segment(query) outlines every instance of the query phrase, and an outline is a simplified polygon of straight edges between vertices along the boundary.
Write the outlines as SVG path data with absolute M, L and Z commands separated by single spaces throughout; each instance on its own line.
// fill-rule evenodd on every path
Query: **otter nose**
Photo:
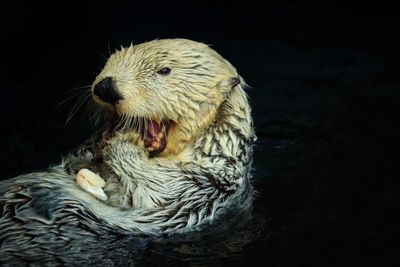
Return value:
M 118 92 L 113 82 L 111 77 L 106 77 L 108 78 L 105 78 L 99 82 L 94 86 L 93 93 L 98 96 L 101 100 L 111 104 L 115 104 L 118 100 L 122 99 L 122 98 Z

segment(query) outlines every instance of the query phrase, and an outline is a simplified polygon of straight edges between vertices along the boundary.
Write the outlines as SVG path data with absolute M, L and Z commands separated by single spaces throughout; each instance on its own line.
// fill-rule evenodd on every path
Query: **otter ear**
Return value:
M 239 84 L 240 84 L 241 80 L 240 82 L 240 78 L 232 77 L 230 78 L 231 88 L 233 88 Z
M 236 77 L 230 77 L 227 79 L 225 79 L 218 84 L 218 88 L 219 86 L 222 90 L 222 91 L 227 93 L 229 92 L 235 87 L 240 84 L 241 81 L 240 78 Z

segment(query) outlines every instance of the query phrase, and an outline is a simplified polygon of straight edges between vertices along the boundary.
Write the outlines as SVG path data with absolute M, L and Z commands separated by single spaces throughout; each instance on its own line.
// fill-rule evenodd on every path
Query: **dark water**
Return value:
M 116 263 L 131 263 L 133 259 L 145 266 L 180 266 L 195 265 L 218 266 L 246 266 L 256 259 L 259 266 L 400 266 L 400 182 L 398 173 L 400 120 L 399 31 L 396 22 L 397 14 L 390 7 L 341 4 L 323 4 L 312 1 L 302 4 L 289 1 L 270 3 L 265 8 L 257 1 L 222 3 L 170 3 L 159 1 L 149 4 L 117 1 L 112 4 L 95 5 L 91 3 L 75 5 L 60 4 L 50 12 L 44 11 L 44 7 L 20 2 L 7 3 L 2 11 L 2 52 L 0 88 L 2 96 L 0 159 L 1 178 L 8 178 L 22 173 L 44 168 L 59 161 L 60 157 L 88 137 L 95 129 L 84 116 L 83 108 L 65 128 L 64 123 L 72 104 L 56 107 L 69 89 L 91 83 L 104 62 L 109 48 L 113 50 L 121 44 L 137 43 L 160 37 L 184 37 L 206 42 L 232 62 L 251 87 L 248 92 L 251 99 L 258 138 L 254 158 L 254 184 L 258 192 L 251 222 L 227 233 L 216 235 L 210 233 L 176 238 L 159 238 L 148 242 L 127 238 L 122 241 L 126 249 L 114 253 Z M 133 255 L 125 262 L 117 255 Z M 59 30 L 50 30 L 49 24 L 55 24 Z

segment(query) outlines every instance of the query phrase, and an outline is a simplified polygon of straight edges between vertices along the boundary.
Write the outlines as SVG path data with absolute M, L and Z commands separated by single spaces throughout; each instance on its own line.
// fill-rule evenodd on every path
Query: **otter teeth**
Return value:
M 149 152 L 150 151 L 154 151 L 157 150 L 160 146 L 161 145 L 160 142 L 156 141 L 153 141 L 150 147 L 148 147 Z
M 81 169 L 78 173 L 76 177 L 76 183 L 83 189 L 89 193 L 90 193 L 96 197 L 104 201 L 108 199 L 107 195 L 104 192 L 102 188 L 105 187 L 106 183 L 101 177 L 91 171 L 87 169 Z
M 147 148 L 149 149 L 147 150 L 151 151 L 149 152 L 154 151 L 160 148 L 162 140 L 163 137 L 164 139 L 164 134 L 161 132 L 159 132 L 151 144 L 151 146 Z

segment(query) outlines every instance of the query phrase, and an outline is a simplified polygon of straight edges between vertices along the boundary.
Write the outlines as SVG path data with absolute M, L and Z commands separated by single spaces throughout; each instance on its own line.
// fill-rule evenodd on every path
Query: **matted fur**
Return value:
M 176 123 L 170 133 L 166 149 L 159 156 L 151 158 L 141 142 L 139 134 L 125 129 L 116 133 L 109 139 L 101 152 L 104 159 L 100 175 L 107 181 L 106 192 L 110 197 L 107 202 L 103 202 L 79 188 L 74 181 L 76 172 L 84 165 L 91 164 L 96 157 L 96 148 L 101 139 L 101 134 L 96 135 L 74 152 L 66 156 L 61 164 L 44 172 L 27 174 L 0 183 L 0 259 L 35 258 L 35 255 L 46 254 L 49 258 L 56 257 L 49 252 L 59 249 L 62 256 L 73 248 L 67 247 L 69 243 L 83 244 L 78 241 L 82 239 L 104 238 L 122 234 L 137 234 L 154 235 L 198 230 L 229 218 L 233 214 L 250 209 L 253 197 L 253 191 L 250 178 L 254 134 L 249 104 L 243 88 L 244 82 L 231 64 L 206 45 L 185 39 L 166 39 L 153 41 L 121 49 L 111 56 L 93 84 L 107 77 L 112 77 L 123 98 L 115 107 L 96 99 L 104 109 L 125 119 L 135 116 L 156 120 L 170 119 Z M 173 70 L 169 76 L 161 77 L 156 74 L 158 68 L 169 66 Z

